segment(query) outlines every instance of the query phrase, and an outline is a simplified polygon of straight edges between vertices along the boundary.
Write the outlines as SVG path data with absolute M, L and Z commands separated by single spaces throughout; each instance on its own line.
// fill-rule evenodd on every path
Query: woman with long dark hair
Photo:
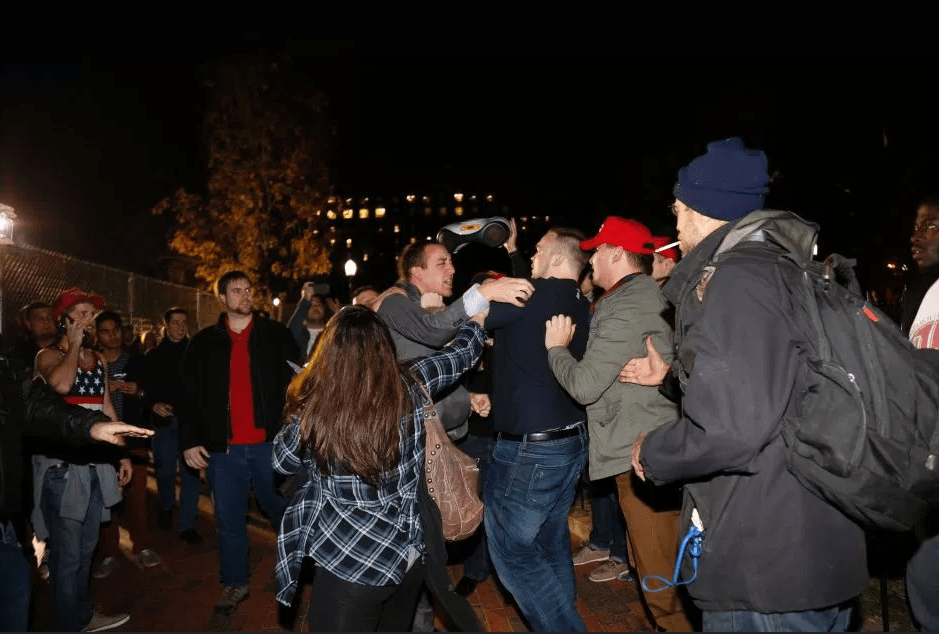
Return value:
M 429 515 L 423 475 L 425 438 L 424 419 L 424 387 L 432 395 L 456 382 L 480 357 L 485 336 L 480 326 L 487 310 L 463 325 L 450 345 L 430 356 L 399 365 L 389 330 L 371 310 L 354 305 L 340 310 L 326 325 L 306 367 L 292 381 L 284 414 L 287 422 L 274 441 L 274 468 L 287 475 L 306 469 L 308 477 L 300 487 L 285 514 L 278 540 L 278 560 L 275 572 L 279 601 L 288 605 L 294 596 L 303 557 L 310 557 L 316 564 L 309 617 L 312 631 L 409 630 L 422 580 L 441 577 L 424 566 L 443 567 L 441 558 L 428 555 L 437 541 L 441 542 L 438 515 Z

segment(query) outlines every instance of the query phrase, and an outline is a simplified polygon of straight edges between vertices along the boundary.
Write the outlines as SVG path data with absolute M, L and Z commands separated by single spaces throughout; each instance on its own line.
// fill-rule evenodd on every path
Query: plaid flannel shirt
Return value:
M 424 536 L 419 514 L 418 487 L 423 476 L 425 441 L 423 394 L 419 385 L 403 376 L 409 392 L 413 410 L 401 417 L 398 424 L 400 460 L 394 471 L 386 474 L 387 487 L 376 488 L 351 475 L 321 475 L 309 449 L 301 446 L 297 417 L 283 427 L 274 440 L 273 467 L 282 474 L 296 473 L 304 465 L 310 477 L 300 488 L 284 514 L 278 537 L 278 557 L 275 570 L 276 600 L 288 606 L 292 602 L 303 557 L 309 556 L 319 565 L 346 581 L 372 586 L 399 584 L 410 566 L 424 551 Z M 474 366 L 483 349 L 485 335 L 482 328 L 472 321 L 463 324 L 452 342 L 435 354 L 408 362 L 406 367 L 427 386 L 429 393 L 434 394 L 456 382 L 462 374 Z

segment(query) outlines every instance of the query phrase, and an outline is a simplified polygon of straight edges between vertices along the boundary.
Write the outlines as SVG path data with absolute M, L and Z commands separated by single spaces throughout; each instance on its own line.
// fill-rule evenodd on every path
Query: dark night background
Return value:
M 734 135 L 767 152 L 774 180 L 768 206 L 788 208 L 822 224 L 820 253 L 838 251 L 859 258 L 864 280 L 876 280 L 888 258 L 911 264 L 908 239 L 918 197 L 939 187 L 937 149 L 939 126 L 927 97 L 935 59 L 903 57 L 681 58 L 600 55 L 515 55 L 437 56 L 382 53 L 353 42 L 274 42 L 256 37 L 176 47 L 174 55 L 157 57 L 105 50 L 13 59 L 0 67 L 0 202 L 14 206 L 18 215 L 17 241 L 152 275 L 165 251 L 169 220 L 151 215 L 149 209 L 180 186 L 199 192 L 205 183 L 205 155 L 201 142 L 206 95 L 202 67 L 232 54 L 290 51 L 294 65 L 309 73 L 330 96 L 328 115 L 334 129 L 329 165 L 332 184 L 340 195 L 402 195 L 446 183 L 456 190 L 489 189 L 517 216 L 547 213 L 556 224 L 570 224 L 593 233 L 607 214 L 638 217 L 657 232 L 675 232 L 667 208 L 677 169 L 704 151 L 707 141 Z

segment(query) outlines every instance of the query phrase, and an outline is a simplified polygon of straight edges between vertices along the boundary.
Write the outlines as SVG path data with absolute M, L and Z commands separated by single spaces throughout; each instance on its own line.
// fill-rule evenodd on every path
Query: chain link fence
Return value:
M 36 300 L 52 304 L 61 291 L 76 286 L 87 292 L 95 292 L 105 299 L 107 308 L 121 314 L 127 324 L 133 324 L 137 335 L 159 325 L 167 308 L 177 306 L 186 309 L 189 313 L 192 332 L 217 321 L 222 307 L 212 293 L 139 275 L 115 268 L 82 260 L 60 253 L 23 245 L 0 246 L 0 329 L 4 335 L 14 332 L 19 310 Z

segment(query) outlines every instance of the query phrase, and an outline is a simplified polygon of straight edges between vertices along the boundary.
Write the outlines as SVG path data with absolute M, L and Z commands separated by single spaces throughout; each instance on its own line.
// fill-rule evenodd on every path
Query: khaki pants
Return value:
M 671 580 L 673 575 L 679 548 L 679 498 L 673 489 L 658 489 L 651 484 L 642 482 L 631 470 L 616 476 L 620 505 L 626 520 L 628 544 L 631 556 L 640 584 L 644 576 L 652 574 Z M 693 632 L 693 627 L 686 614 L 681 596 L 675 588 L 668 588 L 659 592 L 642 592 L 657 626 L 669 631 Z

